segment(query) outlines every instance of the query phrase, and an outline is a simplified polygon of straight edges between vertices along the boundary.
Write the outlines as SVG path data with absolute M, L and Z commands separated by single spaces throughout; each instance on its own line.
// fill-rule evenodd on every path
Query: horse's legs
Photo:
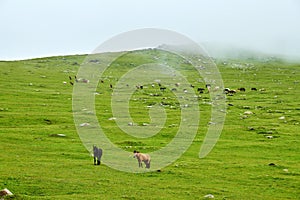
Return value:
M 96 165 L 96 158 L 94 156 L 94 165 Z
M 97 165 L 100 165 L 101 162 L 99 162 L 101 161 L 97 159 Z

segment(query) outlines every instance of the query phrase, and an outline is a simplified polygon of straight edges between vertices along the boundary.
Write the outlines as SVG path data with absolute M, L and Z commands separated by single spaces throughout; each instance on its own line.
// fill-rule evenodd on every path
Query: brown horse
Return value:
M 146 166 L 146 168 L 150 168 L 150 159 L 151 161 L 150 155 L 141 153 L 135 150 L 133 153 L 134 153 L 134 156 L 132 157 L 137 158 L 139 166 L 139 167 L 143 167 L 142 164 L 142 162 L 144 162 Z

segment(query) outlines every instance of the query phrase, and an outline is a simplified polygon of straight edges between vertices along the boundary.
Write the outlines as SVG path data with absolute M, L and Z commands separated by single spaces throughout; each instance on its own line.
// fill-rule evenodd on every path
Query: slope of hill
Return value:
M 89 84 L 87 83 L 76 83 L 75 76 L 86 56 L 61 56 L 18 61 L 0 62 L 1 85 L 0 100 L 0 189 L 7 188 L 14 194 L 14 199 L 186 199 L 205 199 L 206 195 L 211 194 L 217 199 L 297 199 L 300 195 L 299 147 L 300 73 L 300 65 L 275 59 L 263 61 L 254 59 L 250 60 L 236 59 L 216 60 L 217 65 L 222 75 L 224 86 L 237 92 L 226 96 L 227 114 L 221 137 L 211 153 L 203 159 L 198 158 L 199 149 L 210 124 L 211 99 L 203 81 L 187 64 L 179 65 L 184 67 L 181 72 L 186 75 L 194 86 L 200 111 L 200 120 L 197 134 L 188 150 L 177 160 L 166 167 L 154 172 L 134 174 L 111 169 L 104 163 L 99 166 L 93 166 L 93 159 L 83 145 L 78 135 L 73 121 L 72 96 L 74 84 Z M 171 140 L 178 128 L 181 107 L 169 87 L 164 92 L 156 85 L 152 88 L 151 84 L 136 90 L 130 100 L 131 112 L 136 124 L 143 126 L 150 122 L 147 105 L 161 105 L 169 116 L 165 126 L 158 135 L 146 139 L 129 136 L 119 129 L 113 119 L 110 102 L 113 89 L 110 84 L 114 87 L 122 76 L 123 70 L 128 70 L 150 60 L 145 55 L 165 56 L 163 61 L 171 64 L 179 61 L 170 55 L 148 50 L 130 54 L 118 59 L 103 75 L 95 93 L 96 110 L 99 122 L 112 142 L 128 153 L 128 159 L 138 166 L 137 161 L 131 157 L 133 149 L 148 152 L 162 148 Z M 101 60 L 88 61 L 96 67 Z M 197 92 L 198 87 L 205 88 L 204 93 Z M 245 91 L 236 90 L 245 87 Z

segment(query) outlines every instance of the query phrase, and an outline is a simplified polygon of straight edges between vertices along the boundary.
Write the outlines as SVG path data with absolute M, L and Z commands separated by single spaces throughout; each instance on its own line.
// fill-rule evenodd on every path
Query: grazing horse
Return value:
M 161 92 L 162 91 L 165 91 L 166 89 L 166 87 L 160 87 Z
M 140 152 L 135 150 L 133 153 L 134 153 L 134 154 L 133 158 L 137 158 L 139 166 L 139 167 L 143 167 L 142 164 L 142 162 L 144 162 L 146 166 L 146 168 L 150 168 L 150 155 L 141 153 Z
M 97 165 L 100 165 L 101 164 L 102 150 L 101 148 L 96 148 L 98 147 L 94 145 L 93 148 L 94 163 L 94 165 L 96 165 L 96 161 L 97 161 Z
M 239 91 L 244 92 L 246 91 L 246 89 L 242 87 L 243 88 L 238 88 Z
M 197 91 L 201 94 L 205 92 L 202 92 L 206 89 L 203 88 L 198 88 Z

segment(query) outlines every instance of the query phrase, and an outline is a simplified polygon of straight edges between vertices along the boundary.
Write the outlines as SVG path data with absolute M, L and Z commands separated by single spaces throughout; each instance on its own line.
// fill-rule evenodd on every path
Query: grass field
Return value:
M 0 189 L 7 188 L 14 194 L 13 199 L 205 199 L 204 195 L 211 194 L 217 199 L 300 199 L 300 150 L 299 146 L 300 110 L 300 64 L 286 62 L 279 59 L 215 60 L 222 75 L 225 87 L 235 89 L 243 87 L 247 90 L 226 98 L 227 110 L 226 120 L 221 137 L 212 151 L 204 159 L 199 159 L 198 154 L 210 121 L 210 96 L 206 91 L 199 96 L 200 120 L 198 132 L 191 146 L 179 159 L 159 172 L 155 171 L 146 173 L 128 173 L 112 169 L 105 165 L 94 166 L 92 158 L 81 142 L 74 124 L 72 108 L 72 97 L 73 87 L 69 82 L 69 76 L 74 77 L 86 55 L 75 55 L 33 59 L 20 61 L 0 61 L 0 151 Z M 149 123 L 149 117 L 144 115 L 145 106 L 163 102 L 167 106 L 166 110 L 168 117 L 166 125 L 159 134 L 147 139 L 137 139 L 123 134 L 113 120 L 108 120 L 112 115 L 109 103 L 112 91 L 109 84 L 115 85 L 124 72 L 132 67 L 126 58 L 119 58 L 103 75 L 104 83 L 99 83 L 95 105 L 99 122 L 107 136 L 116 144 L 130 154 L 134 149 L 149 152 L 159 149 L 171 140 L 177 128 L 179 111 L 178 102 L 169 91 L 164 92 L 156 91 L 150 87 L 135 91 L 130 102 L 132 115 L 137 124 Z M 195 74 L 187 65 L 183 64 L 179 69 L 196 87 L 205 87 L 205 83 L 197 80 Z M 134 55 L 127 55 L 138 64 L 147 61 L 147 56 L 134 57 Z M 149 97 L 149 93 L 157 93 L 157 95 Z M 134 162 L 138 168 L 136 159 L 129 158 Z M 244 114 L 249 110 L 253 114 Z M 272 135 L 272 140 L 266 137 Z M 257 91 L 250 90 L 257 87 Z M 65 137 L 58 136 L 63 133 Z

